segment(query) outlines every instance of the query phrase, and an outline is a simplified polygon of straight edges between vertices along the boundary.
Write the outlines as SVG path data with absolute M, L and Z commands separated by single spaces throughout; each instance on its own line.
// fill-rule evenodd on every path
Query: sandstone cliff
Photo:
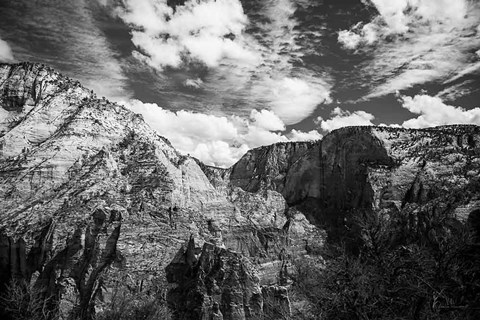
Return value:
M 387 208 L 400 211 L 411 205 L 425 205 L 436 201 L 456 191 L 468 189 L 478 181 L 480 172 L 480 127 L 476 126 L 453 126 L 416 130 L 382 127 L 352 127 L 336 130 L 325 137 L 322 141 L 306 143 L 283 143 L 251 150 L 231 168 L 230 183 L 250 192 L 257 192 L 261 190 L 274 190 L 282 194 L 288 205 L 296 207 L 307 215 L 310 221 L 331 231 L 330 236 L 334 238 L 344 235 L 351 216 L 360 211 L 376 211 Z M 472 211 L 478 207 L 479 194 L 477 190 L 464 195 L 460 201 L 450 204 L 461 217 L 468 210 Z
M 82 297 L 84 282 L 107 301 L 112 287 L 118 286 L 146 288 L 153 279 L 164 277 L 164 270 L 179 248 L 192 234 L 201 248 L 206 241 L 253 259 L 265 276 L 261 283 L 275 284 L 282 266 L 279 253 L 296 246 L 304 250 L 304 241 L 323 242 L 323 234 L 300 214 L 286 214 L 288 207 L 279 192 L 267 190 L 257 193 L 250 193 L 238 188 L 213 183 L 196 160 L 179 154 L 168 141 L 154 132 L 139 116 L 118 105 L 97 97 L 94 93 L 43 65 L 23 63 L 12 65 L 0 65 L 0 103 L 4 117 L 0 120 L 0 228 L 3 236 L 0 265 L 4 271 L 1 285 L 4 289 L 13 274 L 19 279 L 38 283 L 43 276 L 52 288 L 44 291 L 60 302 L 60 317 L 66 318 L 83 310 L 89 310 L 84 318 L 93 317 L 92 301 L 83 302 Z M 109 252 L 108 268 L 103 266 L 92 274 L 78 276 L 74 265 L 84 265 L 90 271 L 102 258 L 102 252 Z M 119 224 L 112 239 L 111 224 Z M 93 251 L 88 249 L 92 240 L 95 244 Z M 297 226 L 286 231 L 286 224 Z M 101 311 L 100 301 L 95 308 Z
M 422 224 L 421 214 L 447 209 L 458 221 L 475 220 L 471 215 L 480 212 L 480 126 L 451 126 L 419 130 L 379 127 L 350 127 L 332 132 L 321 141 L 313 142 L 281 143 L 251 150 L 230 169 L 213 168 L 178 153 L 167 140 L 155 133 L 141 118 L 121 106 L 99 98 L 86 88 L 42 65 L 23 63 L 14 65 L 0 64 L 0 105 L 3 109 L 0 121 L 0 248 L 1 291 L 12 277 L 34 283 L 47 296 L 60 303 L 60 318 L 77 317 L 88 319 L 103 308 L 99 296 L 106 302 L 114 287 L 145 289 L 152 280 L 165 277 L 165 267 L 172 286 L 167 297 L 178 319 L 223 315 L 223 319 L 258 318 L 265 310 L 261 300 L 270 293 L 280 298 L 281 305 L 289 304 L 285 287 L 291 283 L 292 261 L 299 257 L 319 254 L 328 235 L 330 241 L 346 241 L 353 252 L 363 245 L 360 220 L 366 215 L 412 216 L 412 223 Z M 196 292 L 196 298 L 190 301 L 186 290 Z M 192 237 L 196 240 L 189 246 L 186 241 Z

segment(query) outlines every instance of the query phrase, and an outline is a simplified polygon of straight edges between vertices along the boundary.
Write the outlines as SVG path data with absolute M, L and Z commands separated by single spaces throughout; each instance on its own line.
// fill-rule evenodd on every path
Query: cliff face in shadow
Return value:
M 462 189 L 479 176 L 480 130 L 478 126 L 447 126 L 429 129 L 412 130 L 382 127 L 353 127 L 340 129 L 329 134 L 322 141 L 306 143 L 285 143 L 251 150 L 231 168 L 230 183 L 250 192 L 257 192 L 261 190 L 275 190 L 283 195 L 289 206 L 295 207 L 304 213 L 311 222 L 330 231 L 331 238 L 338 240 L 345 236 L 345 232 L 354 226 L 349 223 L 355 215 L 390 207 L 400 210 L 409 204 L 424 204 L 430 201 L 438 200 L 441 195 L 454 189 Z M 476 207 L 477 200 L 476 196 L 462 200 L 469 206 Z
M 57 305 L 59 317 L 88 319 L 96 312 L 100 312 L 118 283 L 127 290 L 148 290 L 152 279 L 172 277 L 168 302 L 179 319 L 201 314 L 220 315 L 225 319 L 242 319 L 265 312 L 262 302 L 272 295 L 281 307 L 289 310 L 288 290 L 294 271 L 292 263 L 296 258 L 316 256 L 321 251 L 327 238 L 333 242 L 349 242 L 353 251 L 362 246 L 360 218 L 383 211 L 393 217 L 443 203 L 459 221 L 467 221 L 470 213 L 480 208 L 479 191 L 474 188 L 480 172 L 480 129 L 476 126 L 452 126 L 418 130 L 377 127 L 356 127 L 340 129 L 315 142 L 282 143 L 251 150 L 231 168 L 223 169 L 206 166 L 195 159 L 179 154 L 165 138 L 159 136 L 137 115 L 119 105 L 97 97 L 89 90 L 41 64 L 0 64 L 0 105 L 8 116 L 0 121 L 0 262 L 2 289 L 14 278 L 34 285 Z M 189 302 L 188 290 L 198 293 L 198 297 Z M 248 286 L 236 284 L 232 277 L 248 282 Z M 191 236 L 195 239 L 193 247 L 186 251 Z

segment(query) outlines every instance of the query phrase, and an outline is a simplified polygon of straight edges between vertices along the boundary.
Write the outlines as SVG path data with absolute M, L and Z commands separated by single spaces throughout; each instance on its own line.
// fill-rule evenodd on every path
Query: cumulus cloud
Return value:
M 14 57 L 11 48 L 7 42 L 1 39 L 0 40 L 0 61 L 3 62 L 10 62 L 14 61 Z
M 285 125 L 281 119 L 274 113 L 268 110 L 264 110 L 258 111 L 254 109 L 251 113 L 250 118 L 255 126 L 262 128 L 269 131 L 281 131 L 285 130 Z
M 248 125 L 246 133 L 240 137 L 242 141 L 246 141 L 247 145 L 251 148 L 260 147 L 258 146 L 268 145 L 279 142 L 285 142 L 289 139 L 280 133 L 274 132 L 269 131 L 262 128 L 257 127 L 254 125 Z
M 476 32 L 480 15 L 480 3 L 466 0 L 400 0 L 396 1 L 380 0 L 369 0 L 366 4 L 376 8 L 379 14 L 367 23 L 362 22 L 358 23 L 348 30 L 341 30 L 338 35 L 338 40 L 346 49 L 355 50 L 354 52 L 367 52 L 373 55 L 373 60 L 363 68 L 364 79 L 371 91 L 364 99 L 369 99 L 409 88 L 415 85 L 438 80 L 454 79 L 478 70 L 478 66 L 470 63 L 472 52 L 480 46 L 480 33 Z
M 321 129 L 328 132 L 334 130 L 338 129 L 342 127 L 351 126 L 368 126 L 375 125 L 371 122 L 375 117 L 371 114 L 364 111 L 359 111 L 351 112 L 337 107 L 332 111 L 331 118 L 325 120 L 321 117 L 317 117 L 317 123 L 319 123 Z
M 269 96 L 271 100 L 269 104 L 273 111 L 287 124 L 294 124 L 299 122 L 309 116 L 316 108 L 319 104 L 331 102 L 328 89 L 320 84 L 313 85 L 306 81 L 298 78 L 291 78 L 287 77 L 279 80 L 266 80 L 266 85 L 270 93 L 266 93 L 268 98 Z
M 303 54 L 301 47 L 297 45 L 297 39 L 303 39 L 297 29 L 299 22 L 293 17 L 299 3 L 292 0 L 268 0 L 257 3 L 251 22 L 247 17 L 239 0 L 188 0 L 182 5 L 177 5 L 175 9 L 167 5 L 167 0 L 122 0 L 123 5 L 115 10 L 115 14 L 131 27 L 132 42 L 137 49 L 132 56 L 166 75 L 168 68 L 180 69 L 180 72 L 193 73 L 182 85 L 194 89 L 202 88 L 203 97 L 188 97 L 199 100 L 215 108 L 235 114 L 244 114 L 253 106 L 259 109 L 270 109 L 287 125 L 294 124 L 308 117 L 320 103 L 328 103 L 331 85 L 327 83 L 329 79 L 324 75 L 297 64 Z M 208 69 L 208 74 L 195 74 L 194 71 L 199 62 Z M 201 76 L 201 81 L 193 80 Z
M 199 61 L 210 67 L 218 66 L 223 59 L 231 59 L 237 61 L 255 61 L 257 58 L 254 52 L 250 51 L 242 41 L 241 35 L 248 21 L 239 0 L 224 0 L 186 1 L 183 6 L 178 6 L 174 9 L 168 5 L 166 0 L 155 1 L 149 0 L 123 0 L 124 7 L 117 8 L 116 13 L 120 18 L 133 27 L 132 36 L 132 41 L 139 50 L 134 52 L 135 57 L 160 70 L 166 67 L 178 67 L 183 63 L 192 60 Z
M 289 140 L 292 141 L 310 141 L 319 140 L 323 138 L 323 136 L 316 130 L 312 130 L 308 132 L 304 132 L 297 130 L 293 129 L 289 135 L 288 136 Z
M 238 147 L 232 147 L 228 142 L 222 141 L 216 140 L 218 141 L 207 141 L 198 143 L 195 148 L 190 154 L 205 163 L 211 165 L 215 165 L 225 167 L 231 166 L 233 164 L 245 154 L 249 150 L 248 146 L 244 144 Z
M 338 40 L 345 48 L 350 49 L 356 49 L 360 44 L 362 40 L 362 36 L 350 30 L 341 30 L 338 35 Z
M 454 23 L 463 20 L 468 12 L 468 2 L 463 0 L 399 0 L 395 1 L 381 0 L 370 0 L 374 4 L 387 28 L 386 32 L 400 34 L 407 33 L 420 20 L 427 22 L 439 22 Z
M 356 49 L 362 45 L 371 45 L 375 43 L 378 39 L 380 29 L 376 23 L 368 23 L 366 24 L 358 23 L 349 30 L 343 30 L 339 31 L 338 36 L 338 41 L 342 44 L 344 48 L 353 50 Z
M 285 135 L 285 125 L 276 114 L 267 110 L 252 110 L 248 120 L 237 116 L 230 117 L 209 115 L 184 110 L 175 112 L 164 109 L 153 103 L 144 103 L 138 100 L 131 100 L 123 103 L 126 107 L 135 112 L 143 115 L 147 123 L 161 135 L 169 139 L 175 148 L 183 153 L 192 155 L 207 164 L 225 167 L 231 166 L 249 149 L 278 142 L 309 140 L 317 139 L 322 137 L 314 130 L 307 133 L 295 130 Z
M 453 29 L 459 24 L 463 23 L 470 7 L 468 1 L 464 0 L 458 0 L 454 1 L 448 0 L 399 0 L 395 1 L 383 0 L 370 0 L 371 4 L 376 8 L 379 14 L 370 22 L 366 24 L 361 28 L 357 27 L 362 24 L 358 24 L 352 28 L 355 32 L 360 33 L 363 38 L 369 33 L 364 31 L 365 28 L 375 28 L 378 38 L 382 38 L 388 35 L 395 35 L 404 34 L 410 31 L 415 32 L 420 23 L 433 27 L 437 27 L 437 24 L 444 24 L 446 29 Z M 378 40 L 372 37 L 367 43 L 371 44 Z
M 408 128 L 421 128 L 451 124 L 473 124 L 480 125 L 480 108 L 476 108 L 469 110 L 463 108 L 445 104 L 439 97 L 433 97 L 426 95 L 417 95 L 413 97 L 406 96 L 401 98 L 403 103 L 402 106 L 414 114 L 420 115 L 416 118 L 405 121 L 401 126 Z

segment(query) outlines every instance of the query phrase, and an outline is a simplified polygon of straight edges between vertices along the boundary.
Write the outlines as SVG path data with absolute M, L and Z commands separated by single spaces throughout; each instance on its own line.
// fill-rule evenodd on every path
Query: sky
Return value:
M 141 114 L 150 126 L 169 139 L 180 152 L 194 156 L 208 164 L 229 167 L 249 149 L 282 141 L 315 140 L 340 127 L 354 125 L 382 125 L 421 128 L 455 123 L 480 124 L 480 0 L 471 0 L 0 0 L 0 62 L 32 61 L 44 63 L 75 79 L 98 94 Z M 0 109 L 0 117 L 14 116 Z

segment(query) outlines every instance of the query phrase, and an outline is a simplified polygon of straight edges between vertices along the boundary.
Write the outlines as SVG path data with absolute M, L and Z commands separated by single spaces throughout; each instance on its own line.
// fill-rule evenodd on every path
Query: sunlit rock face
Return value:
M 433 214 L 439 210 L 448 210 L 454 219 L 469 222 L 476 228 L 476 218 L 480 205 L 480 128 L 476 126 L 451 126 L 419 130 L 379 127 L 352 127 L 333 131 L 321 141 L 311 142 L 281 143 L 251 150 L 231 168 L 223 169 L 206 166 L 195 159 L 179 154 L 166 139 L 158 135 L 137 115 L 121 106 L 96 97 L 90 90 L 42 65 L 25 63 L 0 65 L 0 230 L 0 283 L 2 290 L 11 278 L 29 281 L 58 302 L 60 318 L 76 317 L 91 318 L 103 306 L 93 293 L 98 287 L 105 302 L 111 294 L 114 282 L 123 286 L 146 288 L 149 282 L 169 275 L 172 287 L 168 296 L 170 306 L 179 319 L 191 317 L 200 309 L 217 319 L 251 319 L 266 311 L 261 302 L 272 296 L 289 311 L 288 287 L 291 283 L 292 261 L 300 257 L 319 254 L 326 240 L 347 242 L 354 251 L 362 245 L 360 220 L 368 214 L 385 214 L 392 218 L 415 216 L 411 224 L 422 225 L 421 214 Z M 197 303 L 185 310 L 186 289 L 199 293 Z M 215 265 L 250 285 L 244 286 L 217 272 Z M 225 300 L 217 292 L 227 292 L 229 287 L 236 293 Z M 186 254 L 190 237 L 195 239 L 193 248 Z M 247 275 L 241 275 L 239 269 L 247 270 Z M 186 279 L 199 284 L 195 288 Z M 206 283 L 215 280 L 216 287 Z
M 251 200 L 260 195 L 273 195 L 273 199 L 284 199 L 286 222 L 282 229 L 287 232 L 269 233 L 268 229 L 255 229 L 260 244 L 253 240 L 249 246 L 234 245 L 226 239 L 231 248 L 256 261 L 263 293 L 268 291 L 268 284 L 275 284 L 271 292 L 281 293 L 282 273 L 277 271 L 283 260 L 274 260 L 269 254 L 292 256 L 318 253 L 322 250 L 324 231 L 312 225 L 321 226 L 327 230 L 330 241 L 345 243 L 347 249 L 356 252 L 365 244 L 362 237 L 362 222 L 373 215 L 383 215 L 394 221 L 409 221 L 409 226 L 404 231 L 405 237 L 414 236 L 413 232 L 420 230 L 426 234 L 430 233 L 429 218 L 441 212 L 447 214 L 450 224 L 466 220 L 475 229 L 480 202 L 480 126 L 447 126 L 437 128 L 418 130 L 378 127 L 354 127 L 337 130 L 326 136 L 322 141 L 301 143 L 283 143 L 251 150 L 230 169 L 224 170 L 202 166 L 210 181 L 220 190 L 235 190 L 227 193 L 229 198 L 241 203 L 243 208 L 251 208 L 250 212 L 262 212 L 258 207 L 254 208 L 250 205 L 257 202 Z M 310 221 L 312 228 L 304 231 L 295 222 L 296 218 Z M 249 251 L 242 248 L 263 248 L 258 251 Z M 223 290 L 231 285 L 226 283 L 218 286 Z M 403 239 L 391 239 L 393 245 Z M 207 272 L 204 281 L 212 281 Z M 244 234 L 244 239 L 257 239 Z M 209 291 L 205 288 L 200 290 L 205 294 Z M 185 296 L 176 301 L 185 301 Z M 279 201 L 278 212 L 282 208 Z M 221 301 L 217 301 L 221 311 Z M 262 312 L 267 312 L 264 306 Z
M 230 185 L 229 170 L 207 167 L 192 158 L 180 155 L 167 140 L 157 134 L 137 115 L 121 106 L 99 98 L 90 90 L 41 64 L 0 64 L 0 105 L 4 116 L 0 121 L 0 229 L 2 236 L 0 266 L 7 276 L 1 278 L 3 289 L 12 276 L 36 283 L 47 265 L 54 269 L 48 280 L 53 287 L 45 291 L 46 295 L 54 294 L 60 305 L 61 318 L 87 313 L 88 318 L 103 305 L 98 299 L 82 300 L 80 292 L 84 282 L 96 288 L 95 284 L 102 283 L 102 297 L 108 300 L 110 285 L 117 279 L 126 279 L 122 285 L 132 286 L 165 276 L 164 270 L 179 249 L 192 234 L 201 248 L 206 241 L 221 249 L 232 251 L 259 266 L 258 280 L 265 284 L 276 285 L 287 251 L 290 259 L 306 253 L 305 242 L 322 245 L 325 237 L 321 229 L 314 226 L 299 212 L 290 210 L 283 196 L 273 189 L 252 193 Z M 103 252 L 116 224 L 121 225 L 107 260 L 108 268 L 101 268 L 91 280 L 73 275 L 72 266 L 81 261 L 102 261 Z M 100 211 L 105 215 L 100 227 L 94 227 L 99 250 L 87 250 L 89 239 Z M 65 252 L 73 253 L 65 264 L 56 262 Z M 12 263 L 8 252 L 18 252 L 19 258 Z

